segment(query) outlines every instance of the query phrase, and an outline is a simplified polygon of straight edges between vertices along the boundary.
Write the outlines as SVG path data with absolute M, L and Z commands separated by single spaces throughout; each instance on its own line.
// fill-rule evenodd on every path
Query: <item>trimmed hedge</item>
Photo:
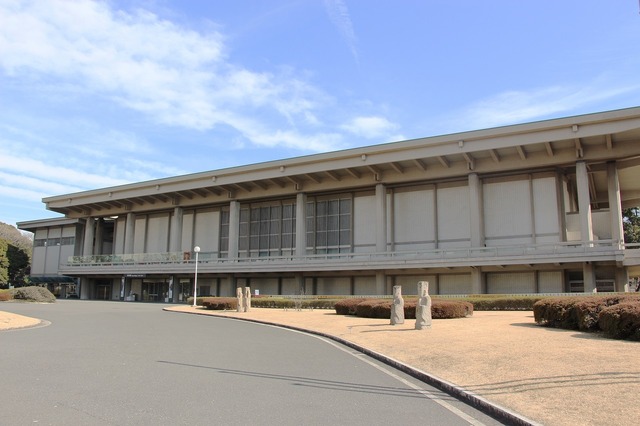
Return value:
M 335 303 L 335 309 L 337 314 L 342 315 L 353 315 L 366 318 L 390 318 L 391 314 L 391 306 L 393 302 L 391 299 L 354 299 L 352 298 L 339 301 Z M 473 315 L 474 306 L 470 303 L 465 301 L 453 301 L 436 299 L 432 299 L 432 306 L 431 311 L 433 319 L 439 319 L 462 318 Z M 405 319 L 415 319 L 417 300 L 414 299 L 405 300 L 404 309 Z
M 615 338 L 628 338 L 640 334 L 640 295 L 636 294 L 613 294 L 615 295 L 562 297 L 547 298 L 535 303 L 534 308 L 534 318 L 537 324 L 550 327 L 584 331 L 605 331 L 605 334 L 612 337 L 617 336 L 627 336 Z
M 12 296 L 9 290 L 0 290 L 0 301 L 8 301 L 12 299 Z
M 532 310 L 535 303 L 546 298 L 545 296 L 512 296 L 490 295 L 474 295 L 459 299 L 461 300 L 472 303 L 475 311 L 509 311 Z
M 237 310 L 237 298 L 227 297 L 207 297 L 202 299 L 202 305 L 205 309 L 212 310 Z
M 598 324 L 600 328 L 607 336 L 613 338 L 640 341 L 640 303 L 636 302 L 626 301 L 616 305 L 605 307 L 600 311 L 598 319 Z
M 333 309 L 334 305 L 338 299 L 334 298 L 303 299 L 256 296 L 252 296 L 251 301 L 251 306 L 258 308 L 295 309 Z M 212 310 L 237 310 L 237 297 L 197 297 L 196 304 Z M 193 297 L 187 299 L 187 304 L 193 305 Z

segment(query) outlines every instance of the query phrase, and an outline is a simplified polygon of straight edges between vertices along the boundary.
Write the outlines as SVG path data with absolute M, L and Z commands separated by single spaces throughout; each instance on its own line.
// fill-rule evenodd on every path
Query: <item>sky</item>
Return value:
M 52 0 L 0 0 L 0 221 L 8 224 L 60 216 L 46 209 L 41 198 L 130 183 L 363 146 L 630 107 L 640 106 L 640 3 L 636 0 L 226 0 L 138 0 L 122 1 Z

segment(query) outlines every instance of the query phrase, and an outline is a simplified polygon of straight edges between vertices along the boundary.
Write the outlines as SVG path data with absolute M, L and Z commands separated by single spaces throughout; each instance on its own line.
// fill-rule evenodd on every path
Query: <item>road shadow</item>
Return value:
M 572 375 L 564 375 L 529 378 L 507 381 L 479 384 L 463 384 L 462 386 L 468 390 L 486 396 L 518 393 L 537 392 L 541 390 L 545 390 L 565 388 L 583 388 L 601 386 L 627 384 L 640 384 L 640 371 L 638 372 L 605 372 L 592 374 Z
M 329 380 L 318 378 L 284 375 L 245 370 L 228 369 L 216 367 L 184 363 L 162 360 L 158 360 L 157 363 L 177 366 L 208 370 L 221 374 L 229 374 L 242 376 L 265 380 L 282 381 L 288 382 L 293 386 L 300 386 L 351 393 L 354 392 L 389 396 L 389 397 L 412 398 L 425 398 L 442 400 L 455 401 L 456 399 L 449 395 L 436 389 L 430 390 L 422 390 L 398 387 L 381 386 L 371 384 Z

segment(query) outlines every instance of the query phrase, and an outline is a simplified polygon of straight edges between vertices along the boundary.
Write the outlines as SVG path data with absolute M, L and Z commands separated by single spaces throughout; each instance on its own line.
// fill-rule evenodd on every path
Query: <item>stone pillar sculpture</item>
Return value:
M 404 301 L 401 294 L 401 286 L 393 286 L 393 301 L 391 307 L 391 316 L 390 321 L 391 325 L 403 324 L 405 319 L 404 310 Z
M 236 291 L 237 303 L 237 312 L 244 312 L 244 302 L 243 291 L 241 287 L 237 287 Z
M 245 290 L 244 297 L 244 311 L 247 312 L 250 310 L 251 306 L 251 291 L 250 287 L 245 287 L 244 292 Z
M 431 298 L 428 293 L 429 287 L 428 281 L 420 281 L 418 284 L 418 292 L 419 298 L 416 307 L 416 320 L 415 329 L 418 330 L 427 329 L 431 328 L 432 323 L 431 304 L 432 306 Z

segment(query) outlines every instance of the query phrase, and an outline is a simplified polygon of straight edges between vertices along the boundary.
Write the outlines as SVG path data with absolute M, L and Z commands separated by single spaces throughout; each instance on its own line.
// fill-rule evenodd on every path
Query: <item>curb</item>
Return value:
M 454 384 L 394 359 L 341 338 L 333 335 L 304 328 L 261 320 L 246 318 L 230 317 L 213 313 L 191 312 L 163 308 L 164 311 L 207 316 L 250 322 L 298 331 L 323 337 L 332 340 L 366 355 L 392 367 L 448 394 L 488 415 L 508 425 L 521 426 L 541 426 L 541 424 L 525 417 Z

